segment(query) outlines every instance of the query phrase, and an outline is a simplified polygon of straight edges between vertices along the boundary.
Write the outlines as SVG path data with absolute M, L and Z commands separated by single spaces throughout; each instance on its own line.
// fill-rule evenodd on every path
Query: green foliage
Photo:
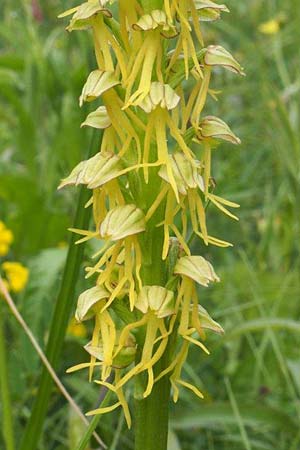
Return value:
M 248 78 L 241 80 L 222 71 L 215 80 L 223 89 L 222 103 L 209 102 L 209 113 L 225 117 L 243 141 L 240 149 L 222 145 L 213 171 L 217 191 L 242 204 L 237 224 L 210 211 L 210 230 L 236 243 L 231 251 L 210 250 L 222 282 L 211 289 L 203 307 L 215 312 L 214 316 L 226 331 L 224 337 L 208 335 L 207 344 L 212 354 L 208 359 L 192 352 L 186 370 L 190 378 L 205 388 L 205 398 L 201 403 L 186 391 L 173 417 L 170 450 L 180 449 L 195 450 L 200 448 L 212 450 L 268 449 L 297 450 L 300 444 L 300 435 L 296 424 L 300 417 L 299 398 L 300 394 L 299 323 L 300 308 L 297 302 L 300 290 L 299 269 L 300 191 L 299 187 L 300 159 L 299 121 L 300 117 L 299 21 L 300 13 L 297 0 L 285 0 L 239 2 L 227 0 L 231 13 L 224 21 L 204 28 L 209 43 L 221 42 L 236 55 L 245 67 Z M 74 34 L 72 41 L 65 38 L 55 16 L 71 4 L 59 0 L 32 2 L 41 5 L 43 20 L 32 17 L 31 2 L 5 0 L 0 12 L 0 217 L 14 230 L 15 242 L 11 258 L 21 259 L 30 269 L 30 282 L 25 292 L 17 297 L 18 306 L 42 345 L 46 343 L 66 250 L 56 247 L 67 238 L 66 231 L 74 212 L 73 192 L 56 192 L 60 179 L 82 159 L 91 136 L 79 127 L 89 111 L 75 107 L 92 58 L 84 34 Z M 9 371 L 15 433 L 17 440 L 22 436 L 37 391 L 39 360 L 6 309 L 5 313 L 7 346 L 9 350 Z M 39 450 L 71 450 L 73 420 L 69 419 L 68 408 L 59 394 L 52 391 Z M 98 392 L 95 386 L 83 386 L 80 375 L 64 377 L 64 370 L 80 358 L 80 337 L 68 336 L 64 344 L 64 357 L 58 373 L 84 411 L 95 407 L 93 400 Z M 116 449 L 132 449 L 132 437 L 129 432 L 119 433 L 113 441 L 120 418 L 116 415 L 101 419 L 98 431 L 102 438 Z M 280 21 L 280 30 L 272 35 L 261 34 L 258 25 L 274 17 Z M 0 449 L 5 447 L 0 434 Z

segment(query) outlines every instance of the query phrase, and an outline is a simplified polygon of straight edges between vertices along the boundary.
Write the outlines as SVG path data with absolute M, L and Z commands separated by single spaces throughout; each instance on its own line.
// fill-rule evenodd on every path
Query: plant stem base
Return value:
M 150 396 L 145 399 L 135 399 L 135 450 L 167 450 L 169 413 L 170 391 L 170 383 L 168 377 L 164 377 L 154 385 L 154 386 Z M 161 361 L 158 365 L 162 366 L 164 361 Z

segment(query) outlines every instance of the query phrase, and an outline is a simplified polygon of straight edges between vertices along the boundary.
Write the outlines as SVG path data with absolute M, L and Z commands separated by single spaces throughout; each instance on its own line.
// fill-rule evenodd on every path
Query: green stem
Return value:
M 169 413 L 170 385 L 169 378 L 165 376 L 156 383 L 155 383 L 150 396 L 145 399 L 135 399 L 135 450 L 167 450 L 168 433 Z M 155 368 L 157 372 L 161 372 L 168 364 L 169 359 L 166 353 L 157 364 Z
M 52 367 L 56 368 L 60 358 L 63 347 L 64 339 L 69 319 L 74 303 L 75 288 L 79 273 L 83 255 L 84 245 L 74 245 L 77 239 L 76 235 L 72 233 L 64 271 L 60 289 L 57 299 L 49 333 L 49 337 L 45 353 Z M 27 424 L 25 432 L 21 443 L 20 450 L 36 450 L 43 428 L 44 419 L 46 415 L 52 388 L 52 380 L 48 371 L 44 367 L 41 377 L 37 394 L 33 406 L 30 418 Z M 86 188 L 82 187 L 79 194 L 74 224 L 74 228 L 87 229 L 89 224 L 90 212 L 90 208 L 84 208 L 90 194 Z M 89 150 L 89 156 L 95 153 L 95 133 Z
M 140 2 L 144 10 L 145 14 L 149 13 L 154 10 L 163 8 L 163 0 L 140 0 Z
M 7 359 L 7 355 L 5 343 L 4 325 L 3 318 L 3 308 L 0 304 L 0 382 L 2 411 L 3 433 L 4 438 L 6 445 L 6 450 L 14 450 L 15 446 L 13 428 L 13 421 L 10 394 L 8 376 Z M 1 303 L 1 297 L 0 300 Z
M 166 450 L 168 437 L 169 409 L 170 387 L 169 379 L 166 376 L 154 384 L 151 394 L 145 399 L 140 397 L 139 393 L 145 389 L 140 387 L 145 384 L 145 374 L 143 373 L 136 377 L 135 386 L 135 390 L 137 397 L 134 404 L 135 410 L 135 450 Z M 155 227 L 145 233 L 144 241 L 146 244 L 144 250 L 147 257 L 142 259 L 148 262 L 143 264 L 141 273 L 142 279 L 144 285 L 156 285 L 165 286 L 167 269 L 166 262 L 162 260 L 162 252 L 164 236 L 164 232 L 162 227 L 157 228 Z M 149 186 L 153 194 L 160 186 L 160 180 L 158 175 L 153 172 L 153 175 L 149 181 L 149 185 L 145 188 L 145 195 L 149 196 Z M 163 356 L 155 366 L 154 373 L 158 374 L 169 365 L 168 347 Z M 159 223 L 163 218 L 163 213 L 161 216 L 156 218 Z

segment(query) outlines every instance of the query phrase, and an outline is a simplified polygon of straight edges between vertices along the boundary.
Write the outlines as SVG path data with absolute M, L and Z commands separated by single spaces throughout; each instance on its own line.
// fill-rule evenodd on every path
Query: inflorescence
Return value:
M 91 360 L 71 368 L 68 372 L 88 368 L 90 379 L 114 392 L 118 400 L 112 406 L 91 411 L 87 414 L 105 413 L 122 405 L 129 427 L 131 418 L 123 387 L 142 372 L 147 375 L 142 397 L 149 397 L 155 383 L 164 376 L 168 376 L 173 389 L 173 399 L 177 402 L 180 386 L 191 389 L 198 397 L 203 395 L 196 386 L 182 379 L 181 372 L 191 344 L 209 353 L 203 342 L 206 328 L 221 333 L 222 329 L 199 303 L 196 285 L 205 286 L 219 280 L 211 264 L 201 256 L 191 255 L 188 233 L 192 232 L 206 246 L 210 244 L 226 248 L 232 244 L 209 234 L 206 224 L 206 207 L 208 202 L 230 217 L 237 218 L 229 209 L 239 205 L 215 194 L 211 173 L 212 154 L 221 139 L 238 145 L 241 141 L 220 118 L 202 114 L 208 97 L 216 98 L 216 92 L 209 88 L 214 67 L 223 68 L 243 76 L 242 68 L 229 52 L 219 45 L 203 46 L 202 23 L 218 20 L 227 7 L 209 0 L 159 0 L 150 2 L 134 0 L 90 0 L 64 13 L 59 17 L 72 16 L 67 30 L 90 30 L 94 43 L 97 66 L 89 75 L 80 96 L 80 104 L 93 101 L 98 107 L 89 114 L 82 125 L 104 130 L 99 153 L 77 165 L 59 187 L 84 184 L 92 193 L 87 206 L 93 208 L 94 230 L 71 230 L 82 236 L 78 243 L 93 239 L 99 240 L 99 250 L 93 257 L 93 265 L 87 268 L 87 278 L 93 277 L 95 286 L 80 294 L 76 312 L 78 322 L 93 318 L 95 325 L 91 340 L 85 347 Z M 154 367 L 167 350 L 171 353 L 168 365 L 158 373 Z M 160 280 L 152 282 L 148 272 L 159 266 Z M 154 258 L 153 245 L 159 251 Z

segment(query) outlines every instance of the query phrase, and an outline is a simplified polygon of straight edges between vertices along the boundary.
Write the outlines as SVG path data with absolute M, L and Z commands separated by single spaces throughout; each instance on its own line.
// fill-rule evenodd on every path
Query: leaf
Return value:
M 264 331 L 270 328 L 273 329 L 281 329 L 299 333 L 300 331 L 300 322 L 295 320 L 287 319 L 282 319 L 277 317 L 269 318 L 260 318 L 242 323 L 242 324 L 235 327 L 227 333 L 225 339 L 230 339 L 242 334 L 258 331 Z

